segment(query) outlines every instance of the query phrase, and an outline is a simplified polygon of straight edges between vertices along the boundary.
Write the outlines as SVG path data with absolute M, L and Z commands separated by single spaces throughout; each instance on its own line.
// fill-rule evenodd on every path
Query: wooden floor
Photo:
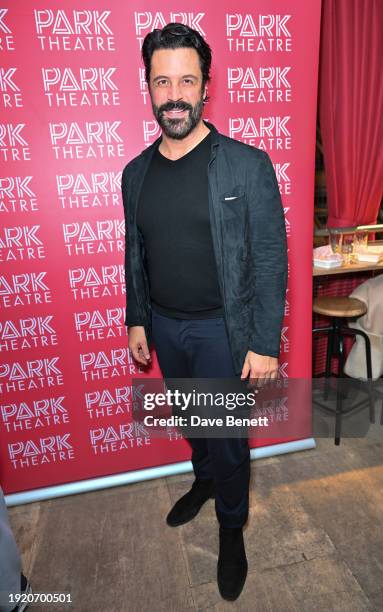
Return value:
M 171 528 L 165 524 L 165 516 L 178 497 L 188 490 L 193 480 L 192 474 L 168 477 L 102 491 L 10 508 L 10 517 L 23 557 L 25 572 L 31 580 L 35 592 L 63 592 L 71 594 L 72 604 L 33 605 L 30 609 L 35 611 L 118 612 L 187 612 L 197 610 L 273 612 L 336 612 L 383 611 L 383 453 L 382 426 L 375 425 L 365 439 L 342 439 L 339 448 L 330 439 L 318 439 L 316 449 L 252 462 L 251 503 L 249 520 L 244 531 L 249 568 L 246 585 L 239 599 L 232 604 L 221 599 L 216 584 L 216 568 L 218 549 L 218 529 L 213 500 L 209 500 L 195 519 L 183 527 Z

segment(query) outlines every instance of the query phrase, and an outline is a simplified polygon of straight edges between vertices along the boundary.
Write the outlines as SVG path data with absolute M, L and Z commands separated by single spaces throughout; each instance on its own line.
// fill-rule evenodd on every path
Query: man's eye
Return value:
M 193 83 L 192 79 L 184 79 L 184 83 L 188 84 L 192 84 Z
M 157 81 L 157 85 L 159 86 L 163 86 L 167 84 L 167 81 L 164 79 L 162 80 Z

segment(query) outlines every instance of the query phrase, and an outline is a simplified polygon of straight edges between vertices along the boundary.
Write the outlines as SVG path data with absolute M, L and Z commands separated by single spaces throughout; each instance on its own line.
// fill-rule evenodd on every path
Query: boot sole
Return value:
M 209 498 L 204 501 L 199 508 L 198 508 L 186 519 L 184 519 L 180 521 L 175 521 L 169 522 L 166 518 L 166 522 L 168 526 L 175 527 L 180 526 L 189 522 L 195 518 L 201 509 L 204 504 L 208 501 L 208 499 L 215 499 L 215 494 L 212 494 Z

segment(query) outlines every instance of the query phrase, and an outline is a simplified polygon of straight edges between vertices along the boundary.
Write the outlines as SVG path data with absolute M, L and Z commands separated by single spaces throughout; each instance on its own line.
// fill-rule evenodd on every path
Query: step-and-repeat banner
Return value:
M 167 438 L 155 438 L 131 417 L 135 401 L 132 378 L 161 376 L 155 357 L 153 368 L 147 373 L 135 364 L 129 352 L 124 317 L 124 221 L 120 186 L 121 172 L 125 164 L 161 134 L 152 114 L 140 51 L 145 34 L 174 20 L 192 26 L 206 38 L 213 50 L 212 80 L 204 116 L 225 134 L 268 152 L 274 165 L 284 204 L 288 236 L 290 269 L 280 363 L 281 377 L 311 377 L 311 266 L 315 129 L 320 11 L 320 0 L 261 0 L 220 3 L 184 0 L 176 2 L 74 0 L 33 3 L 13 0 L 0 9 L 0 217 L 0 316 L 0 483 L 8 493 L 178 462 L 190 458 L 190 447 L 177 430 L 169 430 Z M 275 418 L 288 420 L 288 406 L 275 406 Z M 302 415 L 311 408 L 302 401 Z

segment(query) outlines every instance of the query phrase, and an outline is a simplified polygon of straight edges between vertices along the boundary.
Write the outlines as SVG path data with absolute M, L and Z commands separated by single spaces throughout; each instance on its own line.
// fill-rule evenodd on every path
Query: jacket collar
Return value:
M 211 153 L 210 162 L 212 162 L 215 157 L 216 152 L 216 148 L 219 146 L 220 140 L 220 135 L 218 131 L 213 124 L 205 120 L 203 120 L 206 126 L 210 129 L 211 133 Z
M 220 135 L 218 131 L 215 126 L 211 123 L 205 120 L 203 120 L 204 124 L 209 128 L 211 132 L 212 142 L 212 147 L 218 145 L 219 145 L 219 137 Z

